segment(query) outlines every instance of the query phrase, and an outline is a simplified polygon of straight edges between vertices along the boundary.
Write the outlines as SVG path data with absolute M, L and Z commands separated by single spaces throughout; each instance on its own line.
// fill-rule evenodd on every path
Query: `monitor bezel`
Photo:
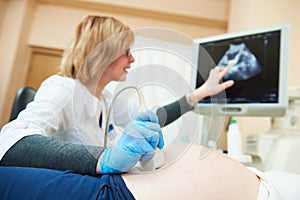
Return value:
M 204 115 L 210 115 L 214 114 L 216 115 L 239 116 L 257 116 L 276 117 L 283 116 L 285 112 L 288 105 L 288 63 L 289 39 L 290 25 L 288 24 L 274 26 L 238 32 L 222 34 L 214 36 L 202 38 L 194 39 L 193 42 L 193 55 L 192 60 L 194 68 L 192 71 L 191 80 L 191 85 L 196 89 L 197 72 L 199 61 L 198 57 L 201 44 L 216 41 L 237 38 L 235 37 L 240 37 L 257 34 L 276 31 L 280 31 L 280 49 L 279 56 L 280 54 L 279 63 L 279 93 L 278 91 L 279 101 L 276 103 L 265 103 L 249 104 L 229 103 L 225 104 L 205 103 L 198 102 L 195 107 L 195 112 Z

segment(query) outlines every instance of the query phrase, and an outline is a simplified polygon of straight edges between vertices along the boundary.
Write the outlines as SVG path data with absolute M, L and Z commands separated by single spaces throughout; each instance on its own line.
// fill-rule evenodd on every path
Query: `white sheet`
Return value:
M 249 169 L 255 173 L 261 180 L 261 182 L 257 198 L 257 200 L 300 200 L 300 174 L 296 174 L 287 172 L 279 171 L 270 171 L 264 172 L 264 173 L 255 168 L 249 167 Z

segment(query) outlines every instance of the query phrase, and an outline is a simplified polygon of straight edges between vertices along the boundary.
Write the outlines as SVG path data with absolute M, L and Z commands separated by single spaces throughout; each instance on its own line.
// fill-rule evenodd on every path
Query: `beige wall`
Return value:
M 164 0 L 166 1 L 156 0 L 147 1 L 133 0 L 128 1 L 120 0 L 85 0 L 85 2 L 91 2 L 104 3 L 110 5 L 120 6 L 127 7 L 136 8 L 144 10 L 150 10 L 157 11 L 162 13 L 177 14 L 187 16 L 199 17 L 200 18 L 214 19 L 223 21 L 227 19 L 228 15 L 228 9 L 229 5 L 227 0 L 185 0 L 187 1 L 179 0 Z
M 1 33 L 0 38 L 0 72 L 1 76 L 0 85 L 0 105 L 1 115 L 0 126 L 9 118 L 13 97 L 18 87 L 24 83 L 27 70 L 29 62 L 30 54 L 30 50 L 28 46 L 28 36 L 30 29 L 33 13 L 34 15 L 34 4 L 33 0 L 8 0 L 6 4 L 4 15 L 2 21 Z
M 7 0 L 0 0 L 0 36 L 1 38 L 1 34 L 2 30 L 1 32 L 2 25 L 4 20 L 3 20 L 4 18 L 7 4 Z
M 88 9 L 81 9 L 72 7 L 52 6 L 46 4 L 42 4 L 37 6 L 30 37 L 28 42 L 32 45 L 39 46 L 44 46 L 56 48 L 64 48 L 69 39 L 69 37 L 75 26 L 83 17 L 89 14 L 112 15 L 124 22 L 128 24 L 133 28 L 158 27 L 174 30 L 186 35 L 188 37 L 193 38 L 222 33 L 226 31 L 227 18 L 225 18 L 220 21 L 220 25 L 216 24 L 209 25 L 204 25 L 201 23 L 206 23 L 206 19 L 196 18 L 198 17 L 191 18 L 187 18 L 186 21 L 176 21 L 176 18 L 181 16 L 174 16 L 170 19 L 164 19 L 165 13 L 157 13 L 157 15 L 161 15 L 161 19 L 151 17 L 151 13 L 145 11 L 141 17 L 129 14 L 126 12 L 117 12 L 119 13 L 103 11 L 92 11 Z M 190 19 L 194 20 L 199 19 L 198 24 L 192 21 L 188 21 Z M 219 21 L 211 21 L 216 23 Z M 60 30 L 58 31 L 52 31 L 54 30 Z

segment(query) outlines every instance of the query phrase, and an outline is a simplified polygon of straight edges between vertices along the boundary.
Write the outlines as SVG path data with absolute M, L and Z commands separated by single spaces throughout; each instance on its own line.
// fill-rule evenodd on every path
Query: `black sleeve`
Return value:
M 187 101 L 186 96 L 185 96 L 174 102 L 164 106 L 157 109 L 156 114 L 158 115 L 159 121 L 160 126 L 163 127 L 171 123 L 177 119 L 185 113 L 194 109 L 194 106 L 191 106 Z
M 94 175 L 96 175 L 96 167 L 99 157 L 104 149 L 103 147 L 93 146 L 87 146 L 83 145 L 64 142 L 57 139 L 51 138 L 45 136 L 39 135 L 30 135 L 32 136 L 27 136 L 18 141 L 15 145 L 11 147 L 1 160 L 0 166 L 12 166 L 27 167 L 44 168 L 60 170 L 71 170 L 76 173 Z

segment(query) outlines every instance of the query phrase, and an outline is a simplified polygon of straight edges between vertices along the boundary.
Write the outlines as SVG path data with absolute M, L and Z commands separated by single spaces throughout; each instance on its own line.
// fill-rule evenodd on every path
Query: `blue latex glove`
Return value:
M 120 138 L 116 144 L 112 147 L 107 147 L 103 153 L 100 163 L 101 171 L 102 174 L 111 173 L 118 173 L 127 172 L 140 160 L 148 160 L 154 155 L 156 147 L 163 148 L 164 144 L 164 140 L 162 134 L 157 115 L 149 110 L 145 110 L 138 112 L 135 117 L 126 127 Z

